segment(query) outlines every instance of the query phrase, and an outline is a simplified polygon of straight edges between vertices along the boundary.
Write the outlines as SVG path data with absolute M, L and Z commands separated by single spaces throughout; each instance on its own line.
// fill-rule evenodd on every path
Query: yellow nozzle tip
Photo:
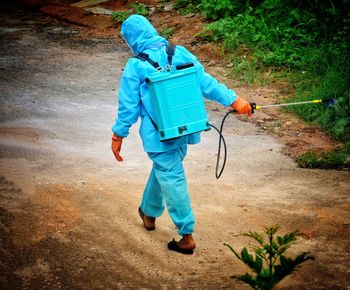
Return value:
M 262 107 L 258 105 L 257 104 L 255 109 L 257 110 L 260 110 Z
M 311 102 L 316 103 L 322 103 L 322 100 L 314 100 Z

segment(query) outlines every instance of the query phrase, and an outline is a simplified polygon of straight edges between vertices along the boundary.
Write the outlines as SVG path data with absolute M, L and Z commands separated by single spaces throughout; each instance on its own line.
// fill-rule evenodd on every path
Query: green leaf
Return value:
M 235 276 L 235 278 L 239 281 L 241 281 L 249 285 L 254 289 L 260 289 L 258 288 L 257 287 L 257 282 L 253 277 L 253 276 L 248 273 L 244 273 L 246 274 L 239 276 Z
M 141 15 L 146 16 L 148 15 L 148 11 L 147 7 L 143 4 L 142 3 L 138 4 L 134 3 L 131 3 L 130 6 L 134 9 L 135 13 Z
M 261 271 L 260 276 L 263 280 L 264 280 L 270 277 L 270 270 L 269 268 L 265 268 Z
M 309 254 L 311 253 L 309 252 L 304 252 L 300 253 L 295 259 L 294 262 L 296 266 L 308 260 L 315 260 L 315 258 Z
M 119 23 L 121 23 L 125 21 L 125 20 L 132 14 L 126 11 L 113 11 L 112 14 L 112 18 L 118 22 Z
M 265 232 L 268 236 L 268 237 L 272 239 L 273 235 L 278 231 L 279 227 L 278 225 L 274 225 L 276 226 L 265 227 Z
M 263 237 L 259 234 L 257 232 L 253 232 L 251 231 L 247 233 L 244 233 L 243 236 L 246 236 L 252 238 L 257 241 L 260 245 L 263 245 L 264 241 Z
M 296 242 L 297 236 L 301 235 L 297 232 L 299 231 L 294 231 L 294 232 L 287 234 L 282 237 L 280 237 L 276 238 L 280 241 L 279 244 L 282 245 L 286 245 L 294 242 L 295 240 Z
M 282 255 L 280 257 L 280 264 L 275 266 L 274 269 L 275 273 L 276 281 L 280 281 L 285 277 L 293 272 L 298 265 L 308 260 L 314 260 L 314 257 L 310 256 L 308 252 L 303 252 L 298 255 L 295 259 L 288 258 Z
M 248 249 L 244 247 L 241 252 L 242 261 L 249 266 L 251 266 L 253 262 L 253 258 L 251 254 L 249 254 Z
M 260 257 L 256 257 L 255 264 L 255 271 L 256 273 L 260 273 L 262 269 L 263 265 L 263 261 Z
M 224 245 L 228 247 L 234 254 L 238 259 L 242 260 L 241 256 L 228 244 L 224 243 Z

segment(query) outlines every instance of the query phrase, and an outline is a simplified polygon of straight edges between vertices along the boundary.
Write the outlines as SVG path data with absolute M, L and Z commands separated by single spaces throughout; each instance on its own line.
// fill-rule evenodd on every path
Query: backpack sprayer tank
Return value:
M 204 102 L 200 87 L 199 73 L 198 68 L 191 63 L 182 65 L 169 67 L 161 71 L 152 73 L 145 78 L 146 82 L 148 83 L 152 101 L 152 105 L 155 113 L 155 121 L 158 127 L 159 136 L 161 141 L 164 141 L 201 131 L 210 129 Z

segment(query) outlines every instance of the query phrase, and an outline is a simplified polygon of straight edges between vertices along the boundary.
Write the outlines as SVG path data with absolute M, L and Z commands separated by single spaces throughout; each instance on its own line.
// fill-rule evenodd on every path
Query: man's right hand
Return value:
M 123 159 L 121 155 L 120 156 L 121 147 L 123 139 L 123 138 L 118 136 L 114 134 L 113 133 L 112 139 L 112 143 L 111 147 L 115 157 L 118 162 L 123 161 Z

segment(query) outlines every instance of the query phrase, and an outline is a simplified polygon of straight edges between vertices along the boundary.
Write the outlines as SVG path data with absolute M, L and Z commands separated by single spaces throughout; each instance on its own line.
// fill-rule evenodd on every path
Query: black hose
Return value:
M 215 175 L 217 179 L 219 179 L 225 167 L 227 156 L 227 149 L 226 142 L 222 133 L 224 124 L 225 121 L 228 116 L 229 115 L 235 112 L 235 110 L 230 110 L 230 111 L 226 113 L 226 114 L 223 118 L 221 123 L 220 130 L 213 125 L 212 124 L 208 124 L 212 127 L 219 133 L 219 138 L 218 149 L 216 166 Z M 219 164 L 221 152 L 221 140 L 222 140 L 224 147 L 224 158 L 222 166 L 220 172 L 219 169 Z
M 225 140 L 222 134 L 219 130 L 219 129 L 214 126 L 215 125 L 209 124 L 210 126 L 216 130 L 219 134 L 219 141 L 217 157 L 215 173 L 216 178 L 219 179 L 224 169 L 226 161 L 227 153 L 227 149 Z M 219 173 L 218 172 L 219 165 L 219 161 L 221 153 L 221 138 L 223 141 L 224 147 L 224 151 L 225 153 L 224 158 L 223 165 Z

